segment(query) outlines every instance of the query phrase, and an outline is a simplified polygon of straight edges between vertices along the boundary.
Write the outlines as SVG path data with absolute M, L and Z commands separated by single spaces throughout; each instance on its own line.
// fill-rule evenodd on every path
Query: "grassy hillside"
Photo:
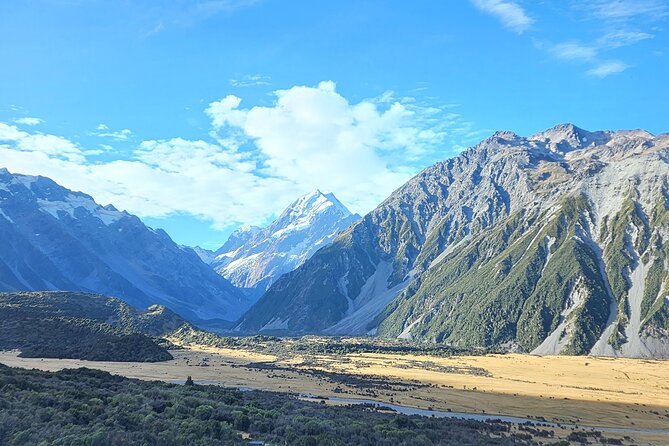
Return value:
M 23 357 L 40 357 L 119 361 L 167 361 L 173 357 L 152 338 L 172 332 L 184 323 L 182 319 L 162 307 L 152 307 L 145 312 L 140 312 L 119 300 L 99 295 L 75 292 L 19 292 L 15 293 L 0 293 L 0 349 L 19 349 Z

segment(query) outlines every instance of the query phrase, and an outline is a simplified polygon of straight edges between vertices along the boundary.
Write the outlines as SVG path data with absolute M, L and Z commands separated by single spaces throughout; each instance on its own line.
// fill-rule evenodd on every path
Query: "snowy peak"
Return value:
M 233 233 L 228 240 L 216 253 L 216 257 L 212 265 L 218 272 L 239 287 L 250 289 L 255 298 L 280 276 L 296 268 L 319 249 L 329 243 L 337 234 L 360 217 L 351 213 L 333 194 L 317 190 L 294 201 L 282 212 L 278 218 L 265 228 L 249 227 L 241 228 Z
M 320 220 L 332 220 L 347 219 L 353 214 L 331 193 L 325 194 L 318 190 L 313 192 L 300 198 L 289 205 L 276 220 L 269 225 L 267 229 L 271 232 L 273 237 L 280 237 L 291 232 L 297 232 L 306 230 Z
M 317 214 L 330 210 L 330 208 L 345 217 L 352 214 L 332 193 L 323 193 L 319 190 L 317 190 L 300 198 L 289 205 L 279 217 L 278 221 L 289 219 L 293 221 L 305 218 L 312 218 Z

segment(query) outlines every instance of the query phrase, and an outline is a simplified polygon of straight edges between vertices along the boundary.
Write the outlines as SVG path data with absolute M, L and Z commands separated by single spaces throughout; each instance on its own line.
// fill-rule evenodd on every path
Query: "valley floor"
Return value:
M 513 416 L 581 426 L 625 428 L 616 435 L 620 438 L 628 436 L 637 444 L 669 444 L 669 364 L 665 361 L 558 356 L 502 355 L 442 357 L 374 353 L 275 356 L 246 350 L 197 346 L 190 346 L 182 350 L 172 350 L 174 360 L 160 363 L 120 363 L 71 360 L 19 358 L 17 352 L 0 352 L 0 362 L 9 366 L 55 371 L 60 369 L 87 366 L 134 378 L 182 383 L 189 374 L 197 383 L 280 391 L 325 397 L 365 399 L 419 408 L 446 411 Z M 606 433 L 614 438 L 616 433 Z

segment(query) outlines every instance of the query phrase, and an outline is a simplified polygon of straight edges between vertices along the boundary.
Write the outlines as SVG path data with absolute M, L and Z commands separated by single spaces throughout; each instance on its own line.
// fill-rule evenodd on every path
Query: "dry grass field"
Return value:
M 92 367 L 133 378 L 181 382 L 190 374 L 196 382 L 316 395 L 371 399 L 414 407 L 448 411 L 518 416 L 587 426 L 624 427 L 633 430 L 619 435 L 628 435 L 638 444 L 669 444 L 669 363 L 661 361 L 582 357 L 543 357 L 512 354 L 506 355 L 468 356 L 445 358 L 426 356 L 364 353 L 329 355 L 278 357 L 246 350 L 197 346 L 190 346 L 186 349 L 173 351 L 174 360 L 160 363 L 118 363 L 71 360 L 18 358 L 17 352 L 0 352 L 0 362 L 10 366 L 55 370 L 70 367 Z M 664 432 L 643 432 L 648 429 L 668 431 Z

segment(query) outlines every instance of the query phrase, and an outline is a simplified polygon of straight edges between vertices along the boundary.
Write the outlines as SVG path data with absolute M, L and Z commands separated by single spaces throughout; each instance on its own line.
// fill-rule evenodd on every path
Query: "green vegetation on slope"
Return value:
M 182 319 L 162 307 L 151 307 L 147 312 L 140 312 L 119 300 L 99 295 L 76 292 L 18 292 L 14 293 L 0 293 L 0 349 L 19 349 L 23 357 L 67 358 L 92 360 L 153 362 L 173 359 L 169 352 L 153 340 L 150 336 L 160 336 L 173 331 L 184 323 Z
M 669 270 L 667 266 L 669 259 L 669 246 L 661 235 L 656 233 L 651 244 L 651 250 L 653 254 L 651 267 L 648 272 L 643 300 L 641 309 L 642 329 L 656 329 L 669 330 L 669 307 L 666 303 L 664 297 L 669 295 Z M 666 235 L 669 231 L 669 200 L 667 192 L 663 191 L 652 212 L 651 219 L 651 226 L 656 230 L 663 229 Z
M 89 445 L 102 446 L 119 444 L 130 445 L 243 445 L 249 442 L 242 438 L 242 432 L 268 444 L 287 444 L 299 446 L 377 445 L 381 446 L 438 445 L 537 445 L 527 435 L 511 433 L 509 424 L 433 418 L 382 413 L 360 406 L 330 406 L 305 401 L 283 394 L 254 391 L 244 392 L 213 386 L 189 386 L 133 380 L 90 369 L 65 370 L 54 373 L 9 368 L 0 364 L 0 445 Z
M 587 222 L 583 221 L 589 213 L 589 204 L 583 196 L 576 196 L 565 201 L 559 213 L 551 216 L 526 215 L 522 211 L 508 218 L 503 225 L 474 239 L 461 249 L 451 254 L 436 267 L 426 273 L 417 289 L 410 289 L 384 311 L 386 317 L 378 329 L 382 336 L 397 336 L 405 329 L 408 321 L 421 320 L 410 332 L 414 338 L 465 346 L 499 346 L 515 342 L 524 351 L 532 350 L 559 324 L 561 312 L 579 279 L 586 292 L 582 300 L 570 315 L 575 322 L 567 350 L 571 353 L 585 353 L 594 344 L 606 321 L 608 313 L 605 283 L 600 273 L 596 254 L 580 236 Z
M 257 332 L 274 319 L 288 321 L 288 328 L 276 332 L 286 331 L 294 333 L 315 333 L 339 321 L 346 312 L 348 305 L 345 293 L 351 296 L 356 296 L 366 281 L 373 273 L 378 259 L 371 257 L 369 219 L 365 217 L 340 235 L 329 245 L 319 250 L 301 267 L 281 277 L 239 321 L 243 332 Z M 347 277 L 345 282 L 339 281 L 338 277 Z

